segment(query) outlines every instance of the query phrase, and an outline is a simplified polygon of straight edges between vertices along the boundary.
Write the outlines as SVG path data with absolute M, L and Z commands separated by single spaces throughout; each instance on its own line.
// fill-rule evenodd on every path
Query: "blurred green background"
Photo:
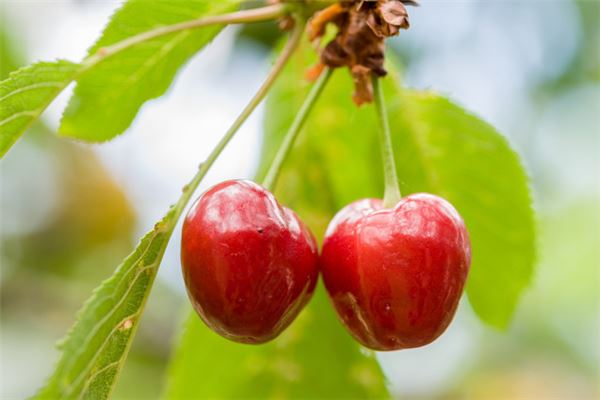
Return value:
M 378 355 L 393 394 L 399 398 L 532 399 L 591 399 L 600 397 L 600 3 L 593 1 L 566 1 L 528 2 L 482 1 L 461 2 L 426 2 L 418 9 L 411 9 L 412 29 L 387 43 L 404 65 L 406 86 L 438 90 L 495 125 L 521 154 L 532 178 L 538 219 L 539 259 L 535 279 L 522 301 L 509 331 L 500 332 L 481 325 L 464 300 L 454 324 L 440 340 L 427 348 Z M 229 29 L 182 71 L 168 95 L 145 106 L 128 133 L 111 143 L 93 147 L 58 139 L 53 134 L 68 95 L 62 96 L 0 162 L 0 210 L 1 398 L 22 398 L 32 394 L 51 370 L 58 353 L 53 346 L 72 324 L 76 312 L 98 282 L 106 277 L 177 197 L 180 189 L 263 78 L 269 64 L 269 47 L 279 36 L 273 24 L 260 24 L 244 29 Z M 0 79 L 17 67 L 39 59 L 81 59 L 119 2 L 70 1 L 22 2 L 8 0 L 0 4 Z M 158 398 L 172 344 L 184 317 L 186 298 L 180 280 L 176 234 L 166 255 L 130 355 L 116 390 L 115 399 Z M 253 177 L 260 155 L 261 113 L 248 122 L 209 176 L 205 187 L 226 177 Z M 200 124 L 209 125 L 212 135 L 201 137 L 196 133 Z

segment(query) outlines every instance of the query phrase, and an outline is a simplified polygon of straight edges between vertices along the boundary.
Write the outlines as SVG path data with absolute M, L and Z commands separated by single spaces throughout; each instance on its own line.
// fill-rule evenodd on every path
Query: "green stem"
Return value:
M 302 105 L 291 126 L 284 138 L 278 150 L 262 185 L 269 190 L 273 190 L 280 172 L 282 165 L 290 151 L 296 138 L 316 101 L 321 93 L 332 73 L 333 69 L 328 68 L 324 70 L 319 79 L 313 86 L 310 92 Z
M 235 24 L 256 22 L 275 19 L 288 13 L 289 9 L 287 5 L 283 4 L 275 4 L 275 5 L 218 15 L 204 17 L 171 25 L 161 27 L 132 36 L 125 39 L 112 45 L 100 48 L 96 53 L 85 59 L 82 63 L 83 70 L 82 72 L 96 65 L 101 61 L 137 44 L 176 32 L 200 28 L 212 25 Z
M 297 19 L 295 27 L 288 42 L 282 52 L 277 59 L 272 69 L 263 84 L 229 129 L 204 162 L 200 166 L 196 174 L 184 189 L 184 192 L 176 206 L 178 218 L 181 214 L 200 182 L 232 138 L 242 125 L 264 98 L 298 46 L 302 37 L 304 27 L 304 23 Z
M 379 78 L 372 76 L 372 82 L 374 90 L 375 105 L 380 125 L 380 145 L 384 169 L 385 187 L 383 206 L 386 208 L 390 208 L 396 205 L 401 198 L 401 194 L 397 178 L 395 161 L 393 151 L 391 135 L 387 111 L 385 104 L 383 92 L 379 82 Z

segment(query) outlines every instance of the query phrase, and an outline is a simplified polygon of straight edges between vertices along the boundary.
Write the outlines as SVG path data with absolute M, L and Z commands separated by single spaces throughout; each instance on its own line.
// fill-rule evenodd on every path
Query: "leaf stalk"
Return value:
M 296 17 L 295 26 L 290 38 L 285 47 L 277 59 L 272 69 L 262 85 L 223 137 L 204 162 L 200 166 L 196 174 L 185 188 L 182 196 L 177 205 L 177 218 L 180 215 L 202 179 L 235 134 L 264 98 L 282 71 L 301 41 L 305 25 L 303 21 Z
M 291 149 L 301 129 L 309 114 L 333 72 L 332 68 L 326 68 L 322 73 L 319 79 L 313 86 L 307 97 L 302 105 L 291 126 L 284 138 L 267 173 L 262 185 L 267 189 L 272 191 L 277 181 L 281 168 Z

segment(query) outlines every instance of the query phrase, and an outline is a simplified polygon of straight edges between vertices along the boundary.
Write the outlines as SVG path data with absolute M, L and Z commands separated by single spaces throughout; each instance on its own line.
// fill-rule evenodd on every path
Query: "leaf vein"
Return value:
M 15 119 L 23 117 L 29 117 L 33 118 L 41 112 L 41 110 L 37 109 L 38 110 L 28 111 L 24 111 L 13 114 L 10 116 L 0 121 L 0 126 L 1 126 Z
M 110 318 L 127 299 L 130 292 L 141 275 L 144 272 L 155 267 L 154 263 L 139 269 L 131 281 L 131 282 L 126 291 L 116 304 L 105 317 L 96 324 L 80 347 L 80 351 L 73 358 L 71 362 L 67 367 L 71 367 L 73 364 L 86 348 L 90 341 Z M 94 354 L 90 361 L 91 364 L 94 361 L 116 329 L 118 328 L 119 324 L 117 324 L 103 342 L 99 349 Z M 89 367 L 87 367 L 74 377 L 73 382 L 64 389 L 67 391 L 80 379 L 82 375 Z M 110 297 L 114 299 L 114 295 Z M 129 274 L 131 270 L 126 273 Z
M 78 395 L 78 399 L 82 399 L 84 395 L 95 378 L 107 370 L 114 367 L 118 367 L 120 360 L 118 360 L 108 364 L 95 372 L 87 379 L 85 384 L 79 396 Z
M 0 98 L 0 102 L 4 101 L 12 96 L 23 92 L 30 91 L 43 88 L 57 88 L 59 89 L 65 87 L 64 82 L 54 81 L 56 82 L 43 82 L 21 87 L 17 89 L 10 92 L 4 96 Z

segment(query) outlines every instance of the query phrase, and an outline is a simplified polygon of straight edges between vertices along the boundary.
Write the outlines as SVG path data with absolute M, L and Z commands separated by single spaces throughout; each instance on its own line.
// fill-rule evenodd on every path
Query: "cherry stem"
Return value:
M 200 166 L 196 174 L 184 189 L 184 192 L 176 207 L 179 216 L 181 214 L 199 184 L 218 157 L 239 129 L 264 98 L 282 71 L 294 52 L 297 48 L 303 35 L 305 22 L 296 17 L 295 22 L 296 25 L 287 44 L 277 59 L 269 74 L 262 85 L 223 137 L 204 162 Z
M 283 164 L 289 153 L 301 129 L 316 101 L 320 95 L 331 75 L 334 69 L 326 68 L 312 88 L 307 97 L 304 101 L 290 128 L 286 134 L 264 179 L 262 186 L 271 191 L 275 186 Z
M 384 169 L 385 189 L 383 203 L 384 208 L 394 207 L 401 199 L 401 194 L 398 181 L 392 143 L 390 127 L 383 92 L 378 77 L 372 76 L 372 82 L 374 94 L 375 105 L 380 126 L 380 145 Z
M 101 48 L 94 54 L 85 59 L 82 63 L 83 70 L 86 70 L 94 66 L 101 61 L 126 49 L 149 40 L 177 32 L 205 27 L 213 25 L 218 25 L 235 24 L 257 22 L 274 19 L 284 16 L 289 11 L 289 7 L 284 4 L 275 4 L 275 5 L 218 15 L 204 17 L 171 25 L 161 27 L 132 36 L 114 44 Z

